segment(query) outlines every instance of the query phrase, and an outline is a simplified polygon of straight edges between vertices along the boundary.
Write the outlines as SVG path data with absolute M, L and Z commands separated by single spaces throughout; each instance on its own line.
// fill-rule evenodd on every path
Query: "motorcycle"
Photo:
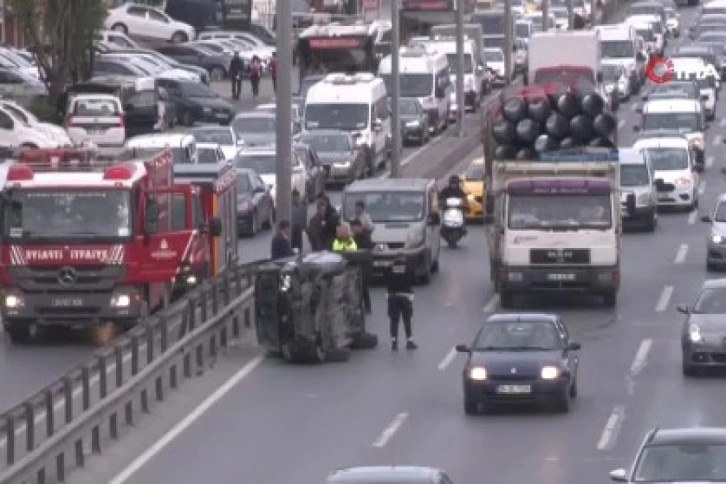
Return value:
M 462 199 L 452 197 L 445 200 L 443 208 L 443 214 L 440 232 L 442 237 L 447 243 L 450 248 L 456 248 L 457 244 L 466 234 L 465 222 L 463 210 L 464 202 Z

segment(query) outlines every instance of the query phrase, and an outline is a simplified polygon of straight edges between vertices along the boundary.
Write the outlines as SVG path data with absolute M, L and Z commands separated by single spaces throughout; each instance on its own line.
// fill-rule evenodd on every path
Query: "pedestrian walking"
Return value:
M 290 222 L 286 220 L 282 220 L 278 225 L 278 231 L 271 241 L 271 260 L 280 259 L 290 257 L 295 255 L 291 243 L 291 239 L 290 228 L 291 230 Z
M 364 228 L 360 220 L 356 218 L 350 224 L 352 233 L 358 250 L 365 250 L 369 251 L 373 249 L 374 245 L 369 234 Z M 364 304 L 366 313 L 371 314 L 371 301 L 369 287 L 371 276 L 371 270 L 370 263 L 366 263 L 362 269 L 362 273 L 363 279 L 362 284 Z
M 244 61 L 242 60 L 238 51 L 236 51 L 230 64 L 229 75 L 232 86 L 232 100 L 240 100 L 242 79 L 244 69 Z
M 277 59 L 276 52 L 272 52 L 272 57 L 269 64 L 269 67 L 273 88 L 274 93 L 276 93 L 277 75 Z
M 303 245 L 303 234 L 307 226 L 307 206 L 303 201 L 298 190 L 293 188 L 292 197 L 292 202 L 291 223 L 292 227 L 291 234 L 291 242 L 292 248 L 297 249 L 302 253 Z
M 262 66 L 261 61 L 258 56 L 254 55 L 252 59 L 250 65 L 250 72 L 249 72 L 252 89 L 253 97 L 257 98 L 259 94 L 259 86 L 262 73 Z
M 408 264 L 405 255 L 400 255 L 395 258 L 392 265 L 389 269 L 385 276 L 387 291 L 388 313 L 390 321 L 391 346 L 393 351 L 398 350 L 398 337 L 400 320 L 403 319 L 404 329 L 407 340 L 406 349 L 413 350 L 419 346 L 414 342 L 412 337 L 413 293 L 414 275 Z

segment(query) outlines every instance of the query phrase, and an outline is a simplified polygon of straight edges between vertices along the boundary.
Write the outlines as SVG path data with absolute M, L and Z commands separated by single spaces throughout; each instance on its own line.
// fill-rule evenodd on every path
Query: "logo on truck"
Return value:
M 662 84 L 671 81 L 675 78 L 675 71 L 673 63 L 670 59 L 660 56 L 652 56 L 646 68 L 646 76 L 653 82 L 657 84 Z
M 73 268 L 69 267 L 63 267 L 59 272 L 58 280 L 60 284 L 64 286 L 68 286 L 74 284 L 78 280 L 78 276 L 76 272 Z

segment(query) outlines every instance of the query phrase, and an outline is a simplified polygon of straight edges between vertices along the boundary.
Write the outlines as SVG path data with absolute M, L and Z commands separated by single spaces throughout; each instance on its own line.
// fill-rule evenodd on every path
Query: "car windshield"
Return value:
M 646 150 L 650 160 L 654 171 L 677 171 L 686 170 L 688 167 L 688 158 L 689 154 L 687 149 L 679 148 L 647 148 Z
M 649 97 L 658 97 L 662 98 L 671 97 L 677 97 L 696 98 L 698 93 L 693 83 L 687 82 L 674 82 L 658 85 Z
M 717 444 L 685 443 L 684 444 L 648 445 L 644 448 L 638 460 L 634 475 L 634 481 L 647 483 L 664 482 L 726 482 L 726 446 Z
M 186 82 L 184 83 L 180 83 L 183 94 L 188 97 L 195 98 L 216 98 L 217 94 L 213 91 L 204 85 L 199 83 L 194 83 Z
M 276 171 L 276 157 L 272 154 L 243 154 L 238 157 L 236 165 L 240 168 L 245 168 L 253 170 L 259 174 L 263 175 L 274 174 Z
M 457 72 L 458 58 L 456 53 L 449 53 L 447 56 L 451 74 L 455 74 Z M 472 57 L 470 53 L 464 53 L 464 73 L 468 74 L 473 72 L 473 64 Z
M 693 308 L 693 313 L 702 314 L 726 314 L 726 287 L 704 288 L 702 289 L 697 298 Z
M 676 130 L 689 133 L 701 130 L 700 116 L 696 112 L 664 112 L 662 113 L 648 113 L 643 115 L 642 126 L 643 130 Z
M 264 117 L 242 117 L 234 119 L 232 123 L 232 126 L 238 136 L 246 134 L 272 134 L 276 133 L 275 118 L 266 116 Z
M 621 165 L 620 176 L 621 186 L 626 187 L 644 186 L 649 184 L 648 170 L 645 164 L 637 164 L 627 165 Z
M 464 179 L 468 181 L 483 181 L 485 174 L 484 165 L 477 163 L 478 164 L 473 164 L 469 166 L 465 174 Z
M 635 54 L 635 50 L 633 41 L 627 40 L 621 41 L 601 41 L 601 56 L 604 58 L 634 58 Z
M 419 114 L 418 101 L 414 99 L 401 99 L 399 103 L 399 110 L 400 114 L 409 115 L 415 115 Z
M 237 194 L 248 194 L 252 192 L 252 187 L 248 175 L 244 173 L 237 175 Z
M 305 125 L 307 129 L 337 129 L 350 131 L 367 129 L 369 122 L 369 105 L 362 103 L 351 104 L 307 104 L 305 108 Z
M 504 56 L 501 50 L 498 49 L 494 50 L 487 49 L 486 51 L 485 49 L 485 58 L 487 62 L 503 62 L 504 60 Z
M 402 74 L 400 77 L 400 97 L 426 97 L 431 95 L 433 90 L 433 74 Z M 387 88 L 388 92 L 392 92 L 393 84 L 392 76 L 388 75 L 382 76 Z
M 413 192 L 379 191 L 375 192 L 368 192 L 345 194 L 344 217 L 347 221 L 355 218 L 355 203 L 363 200 L 367 211 L 373 222 L 413 222 L 422 220 L 425 213 L 425 197 L 423 193 Z
M 130 237 L 132 228 L 130 215 L 131 199 L 130 192 L 126 190 L 37 189 L 27 190 L 13 190 L 3 205 L 3 236 L 12 241 L 29 240 L 42 240 L 56 242 L 60 239 L 69 240 Z
M 200 129 L 192 130 L 191 133 L 198 143 L 213 143 L 221 145 L 233 145 L 235 144 L 233 136 L 228 128 L 221 128 L 219 129 Z
M 550 351 L 562 349 L 562 342 L 554 325 L 548 321 L 514 321 L 510 322 L 497 322 L 485 324 L 476 339 L 473 350 L 486 351 Z
M 120 115 L 119 104 L 116 100 L 106 99 L 96 99 L 88 98 L 86 99 L 80 99 L 75 103 L 72 114 L 76 116 L 87 117 L 93 117 L 116 116 Z
M 343 135 L 307 135 L 301 137 L 300 141 L 312 147 L 317 153 L 330 152 L 345 152 L 350 151 L 351 147 L 347 136 Z
M 515 29 L 515 37 L 520 38 L 529 38 L 530 36 L 530 28 L 529 24 L 525 23 L 517 23 Z
M 503 34 L 505 31 L 504 24 L 505 26 L 505 17 L 504 13 L 493 13 L 491 14 L 474 14 L 472 21 L 482 26 L 482 31 L 483 35 L 490 35 Z
M 606 195 L 517 195 L 509 194 L 508 214 L 509 228 L 515 230 L 537 230 L 548 229 L 575 230 L 579 228 L 606 229 L 611 226 L 612 218 L 610 198 Z
M 197 147 L 198 159 L 198 163 L 203 164 L 214 164 L 219 163 L 218 153 L 216 148 L 201 148 Z

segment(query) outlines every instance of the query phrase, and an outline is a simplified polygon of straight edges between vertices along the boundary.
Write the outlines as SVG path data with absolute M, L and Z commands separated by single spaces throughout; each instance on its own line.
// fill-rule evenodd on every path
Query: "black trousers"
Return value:
M 398 338 L 400 320 L 403 319 L 404 329 L 407 338 L 412 338 L 412 328 L 411 324 L 413 311 L 412 303 L 406 296 L 388 296 L 388 315 L 390 319 L 390 333 L 393 340 Z
M 291 248 L 297 248 L 301 253 L 303 248 L 303 229 L 298 227 L 293 227 L 291 235 Z
M 231 80 L 232 88 L 232 98 L 236 100 L 240 98 L 241 92 L 241 86 L 242 82 L 241 77 L 232 76 Z
M 277 81 L 276 76 L 272 76 L 271 78 L 273 87 L 273 92 L 277 93 L 276 92 L 276 87 Z
M 256 97 L 258 96 L 259 92 L 260 77 L 254 76 L 250 78 L 252 89 L 253 96 Z

